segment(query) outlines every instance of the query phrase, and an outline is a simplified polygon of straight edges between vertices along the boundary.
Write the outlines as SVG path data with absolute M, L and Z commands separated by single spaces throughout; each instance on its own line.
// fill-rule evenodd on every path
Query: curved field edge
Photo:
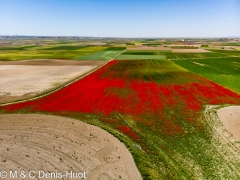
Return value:
M 32 97 L 21 99 L 13 101 L 6 102 L 2 103 L 0 103 L 0 107 L 3 106 L 13 104 L 24 102 L 30 101 L 42 98 L 51 94 L 62 89 L 71 84 L 81 79 L 90 74 L 99 69 L 108 63 L 110 61 L 108 61 L 103 64 L 94 68 L 93 69 L 78 76 L 74 78 L 72 78 L 72 79 L 60 84 L 60 85 L 54 87 L 47 90 Z
M 221 179 L 229 178 L 236 179 L 240 176 L 240 172 L 237 167 L 240 162 L 239 154 L 240 146 L 240 141 L 234 139 L 232 135 L 226 130 L 222 123 L 219 119 L 216 113 L 217 110 L 224 107 L 231 106 L 229 105 L 206 105 L 201 112 L 201 122 L 205 124 L 205 128 L 208 129 L 209 137 L 208 136 L 211 146 L 207 145 L 204 139 L 200 138 L 193 137 L 194 142 L 200 147 L 204 147 L 197 151 L 195 155 L 199 158 L 200 161 L 206 161 L 203 163 L 209 163 L 209 161 L 202 155 L 210 153 L 210 157 L 216 156 L 219 161 L 222 161 L 223 164 L 214 164 L 213 169 L 218 169 L 219 175 L 222 174 Z M 120 131 L 101 121 L 101 119 L 97 115 L 83 114 L 78 113 L 69 115 L 64 114 L 36 112 L 38 114 L 61 116 L 71 118 L 75 120 L 79 120 L 92 125 L 99 127 L 104 130 L 110 133 L 124 143 L 131 153 L 138 169 L 144 179 L 170 179 L 163 174 L 159 173 L 159 167 L 154 163 L 155 155 L 148 152 L 142 149 L 141 144 L 134 141 L 126 135 Z M 146 141 L 147 145 L 151 145 L 153 149 L 157 148 L 163 159 L 165 159 L 170 162 L 180 171 L 178 176 L 172 179 L 207 179 L 206 177 L 202 176 L 201 167 L 196 163 L 190 159 L 187 158 L 175 150 L 174 154 L 169 154 L 158 148 L 153 144 L 156 142 L 150 140 L 156 138 L 156 135 L 148 134 L 149 133 L 142 135 Z M 187 166 L 189 172 L 181 172 L 181 166 Z M 213 179 L 220 176 L 215 176 L 210 173 L 208 177 Z M 231 173 L 226 174 L 226 169 L 222 167 L 226 165 L 228 169 Z M 19 111 L 18 113 L 24 114 L 29 113 L 33 113 L 26 111 Z M 216 152 L 212 153 L 209 147 L 212 146 Z M 6 113 L 0 110 L 0 114 L 6 114 Z M 199 152 L 203 150 L 204 149 L 206 150 L 198 155 Z M 165 149 L 164 144 L 161 148 Z M 197 146 L 195 150 L 198 150 Z
M 0 158 L 1 163 L 0 168 L 8 171 L 12 169 L 39 169 L 46 171 L 60 171 L 62 172 L 68 170 L 85 170 L 87 179 L 103 179 L 107 177 L 110 179 L 130 179 L 141 180 L 142 178 L 136 166 L 132 156 L 126 146 L 109 133 L 101 128 L 70 118 L 49 115 L 35 114 L 9 114 L 5 115 L 0 115 L 0 122 L 3 123 L 0 129 L 1 133 L 0 138 L 1 145 Z M 21 150 L 19 153 L 19 147 Z M 28 155 L 26 159 L 26 154 Z
M 168 60 L 156 61 L 113 61 L 100 70 L 73 84 L 41 100 L 7 107 L 11 111 L 21 113 L 33 112 L 46 113 L 71 117 L 82 120 L 101 127 L 107 130 L 127 144 L 144 179 L 204 179 L 225 177 L 225 179 L 234 178 L 240 172 L 234 167 L 237 167 L 236 160 L 230 156 L 223 157 L 217 150 L 212 141 L 212 132 L 202 112 L 204 104 L 239 104 L 240 96 L 214 83 L 187 71 Z M 229 145 L 224 143 L 219 144 L 225 148 Z
M 83 115 L 77 114 L 66 115 L 62 114 L 63 115 L 56 113 L 51 113 L 35 112 L 35 114 L 50 115 L 65 117 L 78 121 L 78 120 L 86 123 L 100 128 L 106 131 L 111 134 L 123 143 L 127 148 L 130 152 L 133 157 L 135 163 L 143 179 L 149 179 L 149 173 L 150 172 L 146 171 L 146 167 L 153 168 L 154 165 L 147 161 L 150 159 L 147 154 L 142 151 L 140 145 L 131 139 L 120 131 L 113 128 L 107 124 L 103 123 L 97 116 L 88 114 Z M 15 114 L 32 114 L 32 112 L 26 111 L 18 111 L 20 112 L 15 112 Z M 0 110 L 0 115 L 9 114 L 4 111 Z

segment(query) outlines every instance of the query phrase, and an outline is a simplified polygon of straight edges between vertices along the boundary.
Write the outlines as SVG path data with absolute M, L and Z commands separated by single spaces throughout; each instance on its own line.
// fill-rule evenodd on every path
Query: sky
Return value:
M 0 0 L 0 35 L 28 35 L 51 36 L 80 36 L 103 37 L 195 37 L 240 37 L 240 0 Z

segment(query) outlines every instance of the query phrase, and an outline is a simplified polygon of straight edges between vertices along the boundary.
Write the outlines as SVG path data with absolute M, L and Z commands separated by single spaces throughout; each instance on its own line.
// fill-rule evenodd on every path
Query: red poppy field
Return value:
M 76 118 L 101 127 L 107 130 L 124 142 L 131 151 L 135 161 L 144 179 L 209 179 L 229 177 L 233 179 L 240 174 L 239 168 L 235 168 L 237 162 L 239 166 L 239 159 L 235 159 L 234 156 L 228 157 L 225 152 L 219 152 L 218 148 L 212 141 L 213 134 L 203 114 L 206 105 L 215 105 L 240 104 L 240 95 L 229 90 L 215 83 L 186 70 L 167 60 L 158 60 L 120 61 L 114 60 L 98 70 L 84 78 L 52 94 L 40 99 L 27 102 L 4 106 L 0 108 L 5 113 L 46 113 Z M 226 150 L 231 147 L 219 140 L 220 146 Z M 225 157 L 226 155 L 230 160 L 226 162 Z

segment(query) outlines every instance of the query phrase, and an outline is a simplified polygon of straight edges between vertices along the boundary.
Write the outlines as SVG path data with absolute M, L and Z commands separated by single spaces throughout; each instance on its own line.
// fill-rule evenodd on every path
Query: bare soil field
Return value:
M 217 113 L 219 117 L 220 121 L 221 120 L 225 127 L 235 138 L 240 140 L 240 106 L 228 106 L 230 107 L 225 107 L 218 110 Z
M 175 53 L 197 53 L 210 52 L 210 51 L 203 49 L 172 49 L 172 52 Z
M 172 44 L 167 46 L 170 47 L 182 47 L 186 46 L 195 47 L 199 47 L 200 48 L 202 44 L 195 44 L 189 43 L 186 43 L 182 44 Z
M 138 46 L 134 47 L 128 47 L 127 50 L 171 50 L 171 48 L 169 47 L 155 47 L 141 46 Z
M 74 172 L 85 172 L 87 179 L 95 180 L 96 179 L 124 179 L 135 180 L 142 179 L 130 153 L 124 144 L 107 132 L 97 127 L 72 119 L 61 117 L 48 115 L 26 114 L 14 114 L 10 115 L 0 115 L 0 169 L 9 170 L 24 170 L 26 171 L 35 170 L 36 172 L 40 170 L 54 172 L 56 171 L 65 173 L 67 171 L 71 170 Z
M 53 88 L 58 86 L 95 68 L 107 62 L 99 61 L 84 61 L 46 60 L 33 60 L 31 61 L 0 61 L 0 103 L 27 98 L 31 97 Z

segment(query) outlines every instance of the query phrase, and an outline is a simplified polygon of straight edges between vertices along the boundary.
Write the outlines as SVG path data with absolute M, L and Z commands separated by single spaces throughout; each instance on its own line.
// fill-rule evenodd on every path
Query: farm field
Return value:
M 124 179 L 133 179 L 140 180 L 142 179 L 130 153 L 126 147 L 119 140 L 100 128 L 78 121 L 68 118 L 46 115 L 24 114 L 12 115 L 0 115 L 0 124 L 1 122 L 0 133 L 1 144 L 0 151 L 0 158 L 7 162 L 0 162 L 0 168 L 5 170 L 16 169 L 24 169 L 28 166 L 28 170 L 39 169 L 46 171 L 54 172 L 57 170 L 63 172 L 71 167 L 71 170 L 75 171 L 84 170 L 85 175 L 88 179 L 95 180 L 99 178 L 105 179 L 107 177 L 112 179 L 116 179 L 120 176 Z M 50 143 L 46 143 L 46 139 Z
M 126 59 L 129 57 L 129 58 L 134 57 L 137 55 L 139 56 L 139 58 L 144 55 L 148 55 L 151 59 L 153 56 L 154 55 L 162 55 L 166 56 L 167 59 L 173 60 L 190 59 L 201 59 L 208 58 L 213 57 L 211 58 L 218 57 L 225 57 L 229 56 L 227 54 L 223 54 L 220 52 L 214 52 L 196 53 L 174 53 L 170 50 L 127 50 L 127 51 L 123 53 L 118 57 L 115 59 L 118 59 L 122 57 L 126 57 Z M 127 56 L 125 55 L 129 55 Z
M 240 43 L 238 42 L 234 42 L 236 43 L 224 43 L 218 45 L 220 46 L 240 46 Z
M 233 136 L 235 138 L 239 140 L 240 140 L 240 126 L 239 122 L 240 116 L 240 106 L 232 106 L 228 107 L 222 108 L 217 111 L 219 118 L 223 123 L 226 128 Z
M 144 59 L 142 60 L 153 59 L 166 59 L 166 56 L 162 53 L 166 52 L 170 52 L 168 51 L 135 51 L 129 50 L 125 52 L 116 57 L 115 59 L 120 60 L 139 60 Z
M 44 47 L 38 47 L 34 46 L 29 48 L 29 46 L 19 47 L 8 47 L 10 48 L 5 47 L 1 47 L 0 56 L 0 60 L 18 60 L 39 59 L 75 59 L 106 49 L 106 47 L 96 46 L 62 46 L 61 44 L 58 46 L 53 46 L 42 48 Z
M 0 103 L 33 97 L 42 93 L 47 92 L 52 89 L 56 88 L 73 79 L 80 76 L 85 73 L 105 63 L 104 61 L 75 61 L 67 60 L 69 61 L 59 60 L 28 60 L 26 61 L 0 61 Z
M 239 93 L 240 93 L 240 59 L 236 57 L 227 57 L 225 58 L 209 58 L 203 59 L 197 60 L 199 59 L 193 60 L 181 60 L 175 61 L 173 62 L 177 64 L 188 70 L 198 74 L 217 83 L 222 85 Z
M 212 57 L 210 58 L 219 57 L 227 57 L 227 55 L 219 53 L 210 52 L 208 53 L 169 53 L 167 54 L 167 58 L 171 60 L 177 60 L 192 59 L 201 59 L 208 58 Z
M 198 48 L 200 49 L 196 48 L 198 49 L 192 48 L 187 48 L 189 49 L 185 48 L 174 49 L 176 48 L 172 49 L 172 52 L 175 53 L 206 53 L 210 51 L 203 49 L 202 49 Z
M 149 50 L 154 50 L 158 51 L 165 50 L 171 50 L 171 48 L 169 47 L 159 47 L 145 46 L 137 46 L 133 47 L 128 47 L 127 50 L 132 50 L 137 51 L 144 50 L 142 51 Z
M 119 60 L 140 60 L 155 59 L 166 59 L 166 56 L 164 55 L 144 55 L 140 54 L 138 55 L 126 54 L 122 54 L 118 56 L 114 59 Z
M 108 60 L 112 59 L 119 54 L 125 50 L 125 48 L 108 48 L 104 50 L 99 52 L 95 53 L 85 56 L 79 58 L 76 60 Z
M 236 141 L 232 141 L 231 136 L 227 135 L 223 138 L 222 134 L 226 133 L 221 125 L 216 125 L 218 119 L 212 119 L 215 114 L 208 113 L 208 105 L 225 105 L 229 104 L 240 105 L 240 95 L 183 68 L 168 60 L 162 59 L 156 60 L 142 60 L 110 61 L 109 63 L 88 76 L 52 94 L 37 100 L 10 105 L 0 107 L 2 113 L 39 113 L 57 115 L 75 118 L 98 126 L 110 132 L 121 140 L 130 150 L 143 179 L 207 179 L 211 178 L 222 179 L 237 179 L 240 175 L 239 165 L 240 158 L 238 154 L 240 149 L 239 145 Z M 216 124 L 211 122 L 216 120 Z
M 171 49 L 199 49 L 199 47 L 193 46 L 171 46 Z
M 171 50 L 128 50 L 125 52 L 121 54 L 124 55 L 126 54 L 127 55 L 165 55 L 165 53 L 172 53 Z
M 210 49 L 210 51 L 222 54 L 224 56 L 225 55 L 233 57 L 235 56 L 236 57 L 240 57 L 240 51 L 235 51 L 237 50 L 233 51 L 235 50 L 218 50 Z

